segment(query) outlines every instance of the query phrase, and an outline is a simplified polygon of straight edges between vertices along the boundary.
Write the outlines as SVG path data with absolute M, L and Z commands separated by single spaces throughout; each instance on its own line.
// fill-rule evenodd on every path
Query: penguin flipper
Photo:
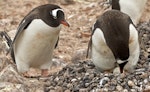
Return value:
M 9 35 L 4 31 L 3 31 L 0 33 L 1 37 L 5 37 L 6 40 L 9 47 L 10 47 L 10 46 L 12 43 L 12 41 Z
M 58 46 L 59 38 L 59 36 L 55 45 L 55 48 Z
M 11 52 L 11 56 L 15 63 L 15 57 L 14 52 L 13 45 L 22 32 L 29 26 L 33 19 L 37 19 L 38 17 L 39 16 L 34 16 L 34 14 L 31 14 L 31 15 L 27 17 L 27 16 L 20 22 L 22 23 L 20 23 L 15 36 L 13 40 L 10 45 L 10 49 L 8 53 Z

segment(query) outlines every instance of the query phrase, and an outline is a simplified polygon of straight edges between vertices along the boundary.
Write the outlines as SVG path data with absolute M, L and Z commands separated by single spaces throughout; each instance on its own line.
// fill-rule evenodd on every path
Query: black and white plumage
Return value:
M 120 10 L 121 12 L 125 13 L 130 16 L 130 17 L 135 25 L 137 25 L 138 24 L 143 12 L 145 5 L 147 1 L 148 0 L 112 0 L 112 9 Z
M 139 45 L 138 37 L 138 33 L 132 21 L 129 16 L 117 10 L 110 10 L 108 11 L 107 11 L 98 18 L 92 29 L 92 33 L 88 48 L 89 49 L 91 50 L 91 56 L 92 60 L 96 67 L 98 67 L 100 71 L 109 71 L 113 70 L 116 66 L 117 65 L 119 65 L 121 73 L 123 70 L 127 70 L 128 72 L 132 72 L 138 61 L 139 57 L 140 50 Z
M 51 4 L 47 4 L 38 7 L 34 9 L 26 16 L 24 18 L 19 25 L 17 32 L 14 39 L 11 44 L 10 48 L 12 57 L 15 62 L 16 62 L 17 68 L 19 72 L 23 73 L 29 70 L 30 67 L 33 67 L 43 69 L 49 69 L 52 63 L 53 50 L 57 45 L 59 38 L 59 33 L 61 28 L 61 24 L 68 26 L 70 25 L 66 22 L 65 17 L 63 10 L 59 6 Z

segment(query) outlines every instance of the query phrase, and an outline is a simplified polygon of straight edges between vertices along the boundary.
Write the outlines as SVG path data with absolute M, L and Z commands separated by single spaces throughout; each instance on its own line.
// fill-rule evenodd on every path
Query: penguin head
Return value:
M 67 23 L 65 19 L 65 15 L 63 9 L 56 5 L 50 4 L 45 4 L 47 5 L 43 5 L 39 7 L 38 8 L 39 15 L 42 20 L 47 24 L 52 27 L 56 27 L 60 25 L 61 24 L 62 24 L 69 27 L 70 26 L 69 23 Z
M 66 26 L 68 26 L 70 25 L 66 22 L 64 13 L 62 9 L 58 8 L 53 10 L 49 13 L 53 16 L 52 17 L 53 21 L 57 21 L 57 22 Z

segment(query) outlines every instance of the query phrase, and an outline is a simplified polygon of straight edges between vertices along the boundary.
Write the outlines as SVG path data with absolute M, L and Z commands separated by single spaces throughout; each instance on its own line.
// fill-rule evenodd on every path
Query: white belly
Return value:
M 19 36 L 15 42 L 14 46 L 14 50 L 15 56 L 17 67 L 20 72 L 24 72 L 24 71 L 28 70 L 29 67 L 35 67 L 43 69 L 41 68 L 46 68 L 50 67 L 51 62 L 52 58 L 53 50 L 58 39 L 58 37 L 60 30 L 61 26 L 57 27 L 54 28 L 50 27 L 41 20 L 40 19 L 36 19 L 35 21 L 34 19 L 27 29 L 23 31 L 23 33 Z M 24 68 L 21 66 L 24 66 L 25 69 L 21 69 Z
M 126 64 L 124 68 L 126 69 L 124 70 L 127 70 L 129 72 L 133 72 L 134 69 L 138 62 L 140 53 L 140 49 L 138 37 L 138 32 L 135 27 L 134 27 L 131 23 L 129 27 L 130 29 L 130 36 L 129 43 L 130 55 L 128 59 L 128 63 Z
M 95 65 L 96 66 L 102 71 L 105 70 L 109 70 L 114 68 L 115 67 L 115 63 L 116 61 L 112 52 L 106 44 L 103 33 L 102 32 L 99 28 L 97 28 L 94 33 L 92 37 L 92 58 L 93 62 Z

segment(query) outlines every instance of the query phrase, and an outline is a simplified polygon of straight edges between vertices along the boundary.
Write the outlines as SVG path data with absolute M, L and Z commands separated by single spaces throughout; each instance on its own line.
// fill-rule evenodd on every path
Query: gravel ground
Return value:
M 148 22 L 139 24 L 137 29 L 139 30 L 140 35 L 142 35 L 142 42 L 145 46 L 145 50 L 141 48 L 141 52 L 140 59 L 136 68 L 134 72 L 130 74 L 124 73 L 126 74 L 121 74 L 105 73 L 101 73 L 98 71 L 96 69 L 91 60 L 84 61 L 80 61 L 77 63 L 72 64 L 65 67 L 59 72 L 54 74 L 44 81 L 49 81 L 49 83 L 45 85 L 46 89 L 45 87 L 46 92 L 50 92 L 48 91 L 51 90 L 57 91 L 61 90 L 61 92 L 65 91 L 66 92 L 110 92 L 114 91 L 130 92 L 141 92 L 149 89 L 150 92 L 150 21 Z
M 145 46 L 145 49 L 141 49 L 141 52 L 140 59 L 136 68 L 134 72 L 129 74 L 127 73 L 119 74 L 107 73 L 101 73 L 98 71 L 96 69 L 92 62 L 93 61 L 88 60 L 84 61 L 80 61 L 77 63 L 71 64 L 65 67 L 60 71 L 59 72 L 52 75 L 48 78 L 44 79 L 42 78 L 38 80 L 43 81 L 48 81 L 47 85 L 46 83 L 45 86 L 45 92 L 69 92 L 140 92 L 145 91 L 149 92 L 150 90 L 150 39 L 150 21 L 148 22 L 139 24 L 137 29 L 139 30 L 140 35 L 142 35 L 142 44 L 146 45 Z
M 140 59 L 134 72 L 130 74 L 127 73 L 123 74 L 115 74 L 106 72 L 102 73 L 97 71 L 91 60 L 87 60 L 83 57 L 85 53 L 83 53 L 87 47 L 87 43 L 89 39 L 89 26 L 95 21 L 96 17 L 102 13 L 108 6 L 104 4 L 101 0 L 91 3 L 84 3 L 79 0 L 81 3 L 74 4 L 77 8 L 72 8 L 75 6 L 61 6 L 66 9 L 64 10 L 69 13 L 67 18 L 73 26 L 65 31 L 62 32 L 60 36 L 60 41 L 59 46 L 54 54 L 56 58 L 60 59 L 61 63 L 59 65 L 64 67 L 63 69 L 50 75 L 49 77 L 43 78 L 42 77 L 36 78 L 27 78 L 23 77 L 18 73 L 16 69 L 16 65 L 11 62 L 11 57 L 4 55 L 5 49 L 6 51 L 6 46 L 2 42 L 2 38 L 0 38 L 0 92 L 142 92 L 142 91 L 146 92 L 150 92 L 150 20 L 145 19 L 143 18 L 141 23 L 137 27 L 140 36 L 141 46 L 141 52 Z M 24 15 L 24 12 L 19 10 L 24 4 L 26 5 L 22 9 L 27 12 L 32 8 L 36 6 L 47 2 L 43 2 L 39 1 L 34 2 L 29 0 L 25 1 L 25 2 L 17 0 L 19 4 L 18 4 L 12 0 L 9 0 L 8 6 L 11 5 L 11 9 L 5 6 L 5 2 L 2 0 L 2 8 L 0 8 L 0 19 L 2 19 L 0 22 L 0 29 L 3 30 L 7 24 L 6 30 L 13 31 L 16 29 L 18 23 Z M 79 54 L 76 54 L 72 59 L 73 52 L 77 50 L 78 49 Z M 65 66 L 66 62 L 63 61 L 70 62 L 67 66 Z M 148 7 L 145 13 L 150 12 Z M 83 20 L 81 24 L 80 21 L 76 20 Z M 7 12 L 3 12 L 6 8 Z M 20 16 L 18 12 L 22 12 Z M 102 2 L 104 5 L 102 7 Z M 62 57 L 68 58 L 64 59 Z M 71 63 L 71 58 L 73 62 Z M 150 5 L 150 1 L 148 4 Z M 97 11 L 101 10 L 101 12 Z M 13 19 L 12 16 L 10 16 L 13 15 Z M 67 42 L 70 41 L 70 43 Z M 15 10 L 14 8 L 15 5 Z

